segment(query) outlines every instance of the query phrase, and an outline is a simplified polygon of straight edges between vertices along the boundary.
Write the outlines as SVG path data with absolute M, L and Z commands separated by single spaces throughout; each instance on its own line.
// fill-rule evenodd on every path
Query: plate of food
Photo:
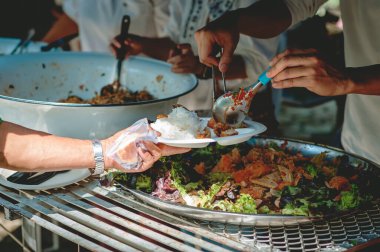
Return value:
M 249 120 L 245 120 L 239 127 L 229 127 L 228 125 L 216 122 L 213 118 L 198 117 L 196 113 L 187 109 L 184 107 L 179 105 L 172 110 L 168 115 L 158 115 L 155 122 L 151 123 L 151 127 L 162 135 L 158 138 L 159 142 L 172 146 L 178 147 L 197 148 L 203 148 L 214 142 L 224 146 L 238 144 L 249 140 L 253 136 L 266 131 L 266 127 L 260 123 Z
M 222 146 L 215 144 L 180 155 L 162 158 L 148 171 L 138 174 L 114 174 L 114 178 L 121 186 L 146 203 L 171 213 L 201 220 L 243 225 L 291 225 L 324 218 L 330 218 L 352 213 L 363 207 L 376 203 L 380 197 L 380 192 L 376 189 L 380 176 L 379 166 L 365 159 L 338 149 L 294 140 L 254 137 L 248 142 L 232 146 Z

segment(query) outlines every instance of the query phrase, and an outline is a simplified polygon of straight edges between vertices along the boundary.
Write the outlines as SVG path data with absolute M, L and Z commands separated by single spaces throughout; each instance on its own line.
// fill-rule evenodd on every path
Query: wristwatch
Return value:
M 102 146 L 99 140 L 95 139 L 91 141 L 93 142 L 92 143 L 93 151 L 95 163 L 95 168 L 90 169 L 92 175 L 100 175 L 104 172 L 105 168 Z

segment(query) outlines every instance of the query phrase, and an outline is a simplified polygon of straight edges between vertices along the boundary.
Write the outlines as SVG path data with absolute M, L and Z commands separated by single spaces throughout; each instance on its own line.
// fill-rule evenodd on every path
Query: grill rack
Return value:
M 240 226 L 202 221 L 194 221 L 199 225 L 221 235 L 223 235 L 247 244 L 253 244 L 259 247 L 263 244 L 266 244 L 273 248 L 283 251 L 332 251 L 343 251 L 356 245 L 365 243 L 369 241 L 380 237 L 380 212 L 379 203 L 365 210 L 360 210 L 356 213 L 350 214 L 340 218 L 336 218 L 329 220 L 322 220 L 314 222 L 295 225 L 258 227 Z
M 343 251 L 357 244 L 365 243 L 380 236 L 380 209 L 378 204 L 368 209 L 340 218 L 290 226 L 262 227 L 241 226 L 194 220 L 172 215 L 149 206 L 136 199 L 129 193 L 124 191 L 107 189 L 99 186 L 97 181 L 84 181 L 68 187 L 52 190 L 35 192 L 14 190 L 0 186 L 0 205 L 13 212 L 83 247 L 96 251 L 228 251 Z

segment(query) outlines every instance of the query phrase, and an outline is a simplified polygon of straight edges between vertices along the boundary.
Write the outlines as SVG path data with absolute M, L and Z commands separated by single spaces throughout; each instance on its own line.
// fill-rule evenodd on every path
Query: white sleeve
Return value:
M 63 11 L 64 11 L 66 15 L 67 15 L 73 20 L 78 23 L 78 1 L 76 0 L 64 0 L 62 4 Z
M 171 0 L 169 6 L 169 17 L 164 28 L 163 29 L 162 33 L 162 37 L 168 37 L 173 41 L 176 43 L 179 43 L 179 34 L 180 28 L 179 24 L 181 19 L 181 15 L 183 15 L 184 14 L 180 11 L 183 10 L 183 6 L 179 0 Z
M 291 14 L 292 20 L 291 26 L 300 22 L 306 19 L 315 15 L 320 6 L 326 2 L 328 0 L 283 0 L 283 1 L 287 6 Z
M 155 0 L 157 1 L 153 1 L 154 7 L 154 22 L 155 24 L 158 37 L 165 37 L 165 28 L 167 25 L 169 21 L 169 6 L 170 0 Z

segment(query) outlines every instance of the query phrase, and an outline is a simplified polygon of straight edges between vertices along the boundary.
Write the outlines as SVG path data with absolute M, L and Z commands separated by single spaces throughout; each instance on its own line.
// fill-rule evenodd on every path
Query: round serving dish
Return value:
M 116 72 L 116 60 L 110 55 L 91 53 L 56 52 L 52 53 L 35 53 L 0 57 L 0 115 L 4 120 L 19 124 L 26 127 L 62 136 L 82 138 L 105 138 L 119 130 L 127 127 L 139 119 L 144 118 L 154 119 L 157 114 L 168 113 L 179 97 L 188 93 L 195 89 L 198 81 L 194 75 L 172 73 L 170 65 L 164 62 L 142 57 L 131 57 L 123 63 L 121 78 L 121 83 L 132 91 L 147 90 L 158 99 L 150 101 L 138 102 L 119 105 L 111 104 L 104 105 L 74 104 L 59 103 L 58 100 L 66 98 L 70 95 L 76 95 L 85 99 L 90 98 L 104 86 L 114 81 Z

